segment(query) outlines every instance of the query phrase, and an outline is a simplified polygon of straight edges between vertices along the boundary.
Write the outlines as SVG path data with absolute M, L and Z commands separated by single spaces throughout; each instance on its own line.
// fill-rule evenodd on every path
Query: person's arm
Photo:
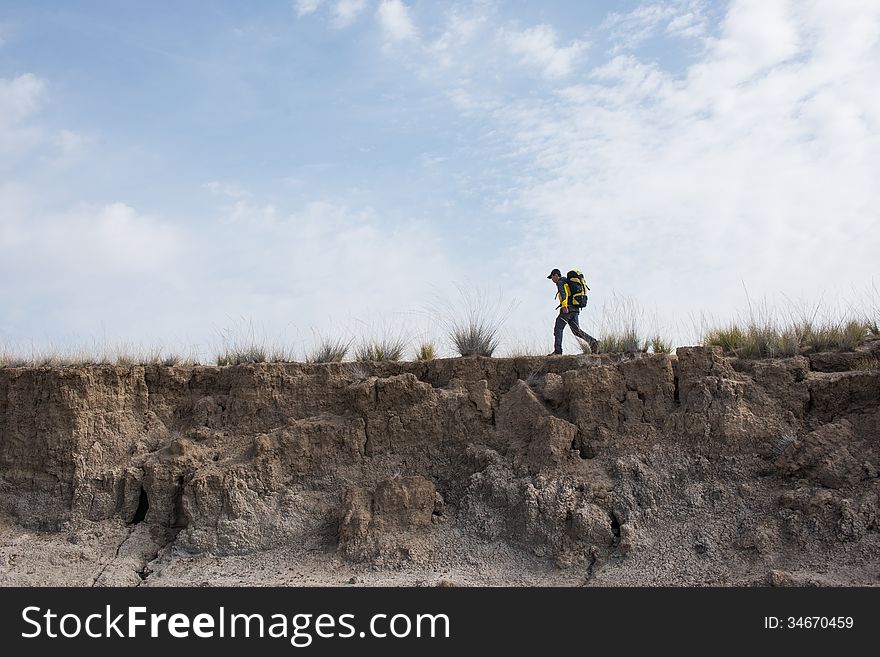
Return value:
M 566 313 L 568 312 L 568 304 L 570 295 L 569 293 L 569 289 L 564 279 L 561 279 L 557 282 L 558 294 L 560 301 L 560 306 L 561 312 Z

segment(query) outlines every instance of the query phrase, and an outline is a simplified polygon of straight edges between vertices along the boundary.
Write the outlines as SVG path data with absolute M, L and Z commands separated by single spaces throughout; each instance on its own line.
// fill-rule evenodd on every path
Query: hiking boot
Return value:
M 562 352 L 555 352 L 555 351 L 548 354 L 547 353 L 548 358 L 550 356 L 559 356 L 563 355 Z
M 592 353 L 594 354 L 598 354 L 599 343 L 597 339 L 592 339 L 589 343 L 590 348 Z

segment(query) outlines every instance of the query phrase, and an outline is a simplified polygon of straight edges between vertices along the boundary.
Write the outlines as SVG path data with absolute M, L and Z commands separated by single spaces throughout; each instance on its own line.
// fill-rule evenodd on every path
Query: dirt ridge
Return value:
M 182 564 L 210 558 L 237 563 L 272 553 L 295 568 L 341 567 L 355 572 L 408 573 L 437 567 L 503 571 L 498 554 L 529 573 L 526 582 L 610 584 L 705 583 L 877 583 L 880 572 L 878 529 L 880 450 L 880 370 L 850 370 L 857 359 L 880 353 L 880 339 L 853 352 L 750 361 L 727 358 L 718 347 L 680 347 L 675 355 L 633 354 L 502 359 L 464 358 L 408 363 L 259 364 L 228 367 L 104 366 L 0 369 L 0 514 L 6 527 L 0 541 L 0 584 L 35 581 L 9 562 L 21 563 L 20 545 L 36 536 L 45 543 L 113 536 L 120 553 L 97 558 L 90 576 L 98 584 L 172 583 Z

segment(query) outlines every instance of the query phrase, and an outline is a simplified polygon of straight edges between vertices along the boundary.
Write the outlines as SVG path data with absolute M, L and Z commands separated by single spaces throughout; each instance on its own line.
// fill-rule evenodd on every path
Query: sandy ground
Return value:
M 590 567 L 561 568 L 553 560 L 504 541 L 485 541 L 445 529 L 444 544 L 457 546 L 456 551 L 436 552 L 428 565 L 409 563 L 392 569 L 347 562 L 327 546 L 313 545 L 292 546 L 240 556 L 191 555 L 178 550 L 170 536 L 141 525 L 130 527 L 115 521 L 87 523 L 75 530 L 47 533 L 23 529 L 6 518 L 0 521 L 0 586 L 483 586 L 703 586 L 782 585 L 813 586 L 880 585 L 880 559 L 866 561 L 865 549 L 880 555 L 880 540 L 861 545 L 838 543 L 824 552 L 811 551 L 811 558 L 796 554 L 731 558 L 731 553 L 702 545 L 683 550 L 681 538 L 687 534 L 681 526 L 661 519 L 648 545 L 626 555 L 617 554 Z M 796 569 L 786 568 L 791 562 L 799 564 Z

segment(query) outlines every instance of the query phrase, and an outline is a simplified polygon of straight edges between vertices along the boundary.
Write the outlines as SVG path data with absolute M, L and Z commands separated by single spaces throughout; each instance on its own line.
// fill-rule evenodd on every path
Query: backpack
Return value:
M 586 306 L 587 296 L 586 292 L 591 289 L 586 284 L 584 276 L 582 272 L 575 270 L 570 270 L 566 275 L 567 282 L 569 287 L 571 296 L 570 305 L 578 308 Z

